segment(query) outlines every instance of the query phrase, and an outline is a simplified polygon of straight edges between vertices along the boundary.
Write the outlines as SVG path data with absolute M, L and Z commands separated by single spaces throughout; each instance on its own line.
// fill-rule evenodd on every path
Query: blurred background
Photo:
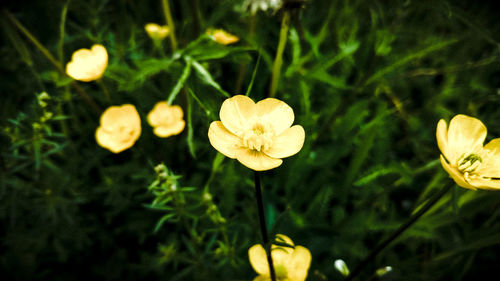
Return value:
M 167 24 L 162 1 L 102 0 L 33 0 L 2 3 L 0 47 L 0 144 L 0 271 L 3 280 L 224 280 L 252 280 L 256 275 L 248 260 L 248 247 L 261 242 L 251 169 L 221 155 L 209 144 L 207 134 L 210 121 L 219 120 L 218 112 L 223 101 L 230 95 L 244 94 L 252 82 L 250 97 L 255 101 L 267 98 L 284 15 L 290 18 L 284 44 L 283 63 L 275 97 L 294 108 L 295 123 L 303 126 L 307 134 L 304 146 L 298 154 L 286 159 L 280 167 L 262 174 L 267 224 L 272 234 L 283 233 L 311 251 L 313 257 L 307 280 L 344 280 L 333 264 L 336 259 L 343 259 L 352 270 L 371 250 L 409 217 L 434 192 L 454 182 L 441 167 L 435 133 L 437 122 L 443 118 L 448 122 L 455 114 L 466 114 L 481 119 L 488 129 L 487 141 L 500 136 L 500 22 L 494 1 L 471 1 L 253 0 L 168 1 L 176 30 L 157 45 L 143 29 L 147 23 Z M 497 280 L 500 246 L 500 193 L 492 191 L 470 191 L 455 185 L 434 207 L 365 268 L 357 280 Z M 142 135 L 132 148 L 115 154 L 99 146 L 94 137 L 102 112 L 111 105 L 134 104 L 142 119 Z M 101 83 L 74 81 L 63 72 L 74 51 L 99 43 L 106 47 L 110 59 L 102 81 L 111 98 L 107 100 Z M 187 126 L 181 134 L 164 139 L 155 136 L 145 117 L 155 104 L 178 92 L 173 103 L 182 106 Z M 240 38 L 235 44 L 221 45 L 205 33 L 209 28 L 222 29 Z M 393 271 L 379 277 L 374 271 L 389 265 Z M 172 46 L 172 35 L 176 37 L 177 47 Z

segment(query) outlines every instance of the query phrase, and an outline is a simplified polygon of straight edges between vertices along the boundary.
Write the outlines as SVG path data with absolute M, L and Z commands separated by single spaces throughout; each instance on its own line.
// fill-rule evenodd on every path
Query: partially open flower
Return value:
M 95 135 L 97 142 L 100 146 L 109 150 L 114 153 L 118 153 L 131 147 L 132 147 L 141 134 L 141 122 L 140 117 L 135 107 L 129 104 L 126 104 L 121 106 L 111 106 L 101 115 L 100 122 L 100 126 L 96 131 Z
M 276 168 L 282 164 L 282 158 L 291 156 L 301 151 L 305 138 L 305 132 L 302 126 L 298 125 L 290 127 L 294 121 L 294 114 L 292 108 L 282 101 L 272 98 L 268 98 L 255 103 L 248 96 L 237 95 L 225 100 L 221 106 L 220 115 L 221 121 L 215 121 L 211 123 L 208 134 L 211 145 L 220 152 L 229 158 L 236 159 L 245 166 L 256 171 L 261 171 Z
M 209 29 L 208 31 L 207 29 L 207 34 L 213 37 L 213 40 L 220 44 L 227 45 L 235 43 L 239 41 L 239 37 L 229 33 L 222 29 Z
M 165 25 L 161 26 L 155 23 L 149 23 L 145 25 L 145 29 L 147 33 L 151 39 L 159 41 L 163 40 L 169 35 L 170 31 L 170 29 Z
M 183 119 L 183 111 L 181 107 L 177 105 L 171 106 L 165 101 L 159 101 L 154 107 L 147 116 L 148 122 L 154 129 L 154 133 L 159 137 L 165 138 L 174 135 L 180 134 L 183 130 L 185 126 L 185 122 Z
M 93 45 L 91 49 L 80 49 L 74 52 L 72 56 L 72 60 L 66 65 L 66 73 L 71 77 L 76 80 L 87 82 L 93 81 L 101 78 L 107 66 L 108 62 L 108 55 L 106 50 L 104 46 L 97 44 Z
M 295 246 L 290 238 L 282 234 L 276 234 L 276 240 L 282 243 L 290 245 L 292 247 L 284 246 L 280 246 L 273 244 L 271 250 L 273 265 L 277 280 L 286 281 L 305 281 L 312 258 L 310 251 L 306 248 L 302 246 Z M 251 247 L 248 252 L 250 262 L 255 271 L 259 274 L 253 281 L 264 281 L 271 280 L 270 276 L 269 265 L 267 258 L 266 252 L 262 245 L 258 244 Z
M 500 138 L 491 140 L 487 145 L 483 147 L 484 142 L 487 134 L 487 129 L 481 121 L 475 118 L 460 114 L 455 116 L 450 122 L 449 128 L 443 118 L 438 122 L 436 134 L 438 145 L 442 153 L 440 157 L 442 165 L 459 186 L 473 190 L 480 189 L 500 189 Z

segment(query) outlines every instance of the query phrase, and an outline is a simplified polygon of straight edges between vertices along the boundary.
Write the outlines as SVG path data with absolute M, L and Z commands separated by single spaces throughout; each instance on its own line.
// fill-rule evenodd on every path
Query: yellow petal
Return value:
M 294 116 L 293 109 L 288 105 L 284 102 L 277 99 L 272 98 L 268 98 L 257 102 L 256 106 L 257 110 L 257 116 L 263 118 L 264 122 L 268 123 L 273 129 L 275 135 L 279 135 L 282 133 L 292 125 L 294 121 Z
M 291 255 L 290 261 L 287 265 L 288 279 L 295 281 L 303 281 L 306 279 L 308 271 L 311 261 L 312 257 L 310 252 L 307 248 L 300 246 L 296 246 L 295 249 Z
M 481 176 L 485 177 L 494 178 L 500 178 L 500 138 L 491 140 L 484 148 L 483 151 L 483 160 L 480 166 L 475 172 Z
M 264 275 L 258 275 L 260 276 L 256 276 L 253 280 L 254 281 L 271 281 L 271 280 L 270 276 Z
M 263 171 L 272 169 L 277 167 L 281 165 L 283 161 L 280 159 L 273 158 L 268 156 L 262 152 L 260 152 L 248 149 L 241 149 L 236 156 L 237 160 L 241 163 L 247 167 L 256 171 Z
M 457 168 L 453 167 L 449 164 L 448 164 L 443 156 L 444 155 L 440 155 L 441 163 L 443 167 L 453 179 L 456 183 L 458 185 L 465 188 L 473 190 L 477 189 L 472 185 L 466 182 L 464 178 L 462 173 L 459 172 Z
M 275 241 L 282 242 L 280 243 L 285 243 L 289 245 L 294 246 L 292 239 L 287 236 L 283 234 L 276 234 Z M 293 251 L 293 248 L 288 248 L 290 253 Z M 274 245 L 273 243 L 272 247 L 280 247 L 282 246 Z
M 212 146 L 221 153 L 228 157 L 233 159 L 236 158 L 240 151 L 245 150 L 241 146 L 241 139 L 229 131 L 225 128 L 221 121 L 215 121 L 210 124 L 208 134 L 209 140 Z
M 92 46 L 91 51 L 93 54 L 95 62 L 99 63 L 102 68 L 103 65 L 107 66 L 108 58 L 108 54 L 104 46 L 103 46 L 99 44 L 96 44 Z
M 450 159 L 451 157 L 450 156 L 452 155 L 447 155 L 447 151 L 446 151 L 448 143 L 448 131 L 446 121 L 442 118 L 438 123 L 436 131 L 437 144 L 442 154 L 451 162 L 456 163 L 457 159 Z
M 299 152 L 303 146 L 305 138 L 305 132 L 302 126 L 296 125 L 290 128 L 286 129 L 283 133 L 273 138 L 272 145 L 268 150 L 264 151 L 267 155 L 276 158 L 283 158 L 291 156 Z
M 500 180 L 496 180 L 486 179 L 478 177 L 479 178 L 474 178 L 469 181 L 471 185 L 478 189 L 493 190 L 499 190 L 500 188 Z
M 248 129 L 249 122 L 255 115 L 255 104 L 252 99 L 246 96 L 242 95 L 237 95 L 225 100 L 221 107 L 220 114 L 220 118 L 225 128 L 237 136 L 242 137 L 244 132 Z
M 169 126 L 158 126 L 154 128 L 154 134 L 158 136 L 159 137 L 165 138 L 174 135 L 180 134 L 183 130 L 185 126 L 185 122 L 184 120 L 180 120 L 180 121 L 174 123 Z
M 467 154 L 476 151 L 481 150 L 487 133 L 487 129 L 481 121 L 475 118 L 460 114 L 454 117 L 450 122 L 448 130 L 448 144 L 446 153 L 449 155 L 445 155 L 450 162 L 450 163 L 454 164 L 463 153 Z
M 248 252 L 250 262 L 255 271 L 260 275 L 265 275 L 269 276 L 269 265 L 267 261 L 267 256 L 264 248 L 259 244 L 258 244 L 251 247 Z
M 140 127 L 140 117 L 134 105 L 126 104 L 121 106 L 112 106 L 105 110 L 105 111 L 101 116 L 100 120 L 101 124 L 104 128 L 114 128 L 122 124 L 126 124 L 130 127 L 135 128 Z
M 178 122 L 182 121 L 183 116 L 183 112 L 181 107 L 177 105 L 170 106 L 167 102 L 161 101 L 156 103 L 152 110 L 148 114 L 147 119 L 149 124 L 154 127 L 159 126 L 167 127 L 172 126 L 176 126 Z

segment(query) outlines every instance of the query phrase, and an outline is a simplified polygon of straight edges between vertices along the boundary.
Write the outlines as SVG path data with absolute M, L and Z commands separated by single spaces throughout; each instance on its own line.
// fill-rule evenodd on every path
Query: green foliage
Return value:
M 234 94 L 246 94 L 256 101 L 267 98 L 283 12 L 289 8 L 291 20 L 276 97 L 294 108 L 295 123 L 303 126 L 307 134 L 303 149 L 274 170 L 263 173 L 264 205 L 270 236 L 281 232 L 311 251 L 313 257 L 307 280 L 344 280 L 333 262 L 342 258 L 351 272 L 373 248 L 427 202 L 429 196 L 453 182 L 441 167 L 435 133 L 437 122 L 460 113 L 477 117 L 485 123 L 492 138 L 500 137 L 499 55 L 500 25 L 492 5 L 470 1 L 363 1 L 359 0 L 307 1 L 301 9 L 287 3 L 280 11 L 251 13 L 242 10 L 242 1 L 170 1 L 179 49 L 172 51 L 168 38 L 156 45 L 143 30 L 147 22 L 165 23 L 161 1 L 60 1 L 36 0 L 27 5 L 11 4 L 2 12 L 0 46 L 2 68 L 0 114 L 2 148 L 0 160 L 0 271 L 6 280 L 150 280 L 252 280 L 256 275 L 248 261 L 248 249 L 261 241 L 251 170 L 219 153 L 209 143 L 207 133 L 211 121 L 219 120 L 218 112 L 223 101 Z M 495 272 L 500 242 L 500 194 L 494 191 L 471 191 L 455 186 L 437 204 L 369 264 L 358 280 L 476 280 Z M 98 146 L 94 137 L 101 113 L 110 105 L 135 104 L 142 119 L 142 134 L 133 147 L 116 155 Z M 107 47 L 109 62 L 101 83 L 76 82 L 51 64 L 42 50 L 6 14 L 11 13 L 63 68 L 75 50 L 98 43 Z M 164 139 L 154 135 L 146 116 L 158 100 L 182 106 L 186 125 L 183 133 Z M 237 44 L 221 45 L 204 32 L 209 28 L 223 28 L 241 38 Z M 110 92 L 111 103 L 105 99 L 104 86 Z

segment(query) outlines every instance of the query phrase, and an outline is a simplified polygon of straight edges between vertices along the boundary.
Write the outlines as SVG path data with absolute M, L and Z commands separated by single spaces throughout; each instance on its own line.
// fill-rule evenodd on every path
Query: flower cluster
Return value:
M 141 119 L 134 105 L 126 104 L 121 106 L 110 106 L 101 116 L 100 125 L 96 131 L 96 141 L 100 146 L 109 150 L 114 153 L 119 153 L 133 146 L 141 134 Z M 154 129 L 154 133 L 158 136 L 164 138 L 181 133 L 185 125 L 183 118 L 183 112 L 181 106 L 170 106 L 165 102 L 158 102 L 148 115 L 148 121 Z

